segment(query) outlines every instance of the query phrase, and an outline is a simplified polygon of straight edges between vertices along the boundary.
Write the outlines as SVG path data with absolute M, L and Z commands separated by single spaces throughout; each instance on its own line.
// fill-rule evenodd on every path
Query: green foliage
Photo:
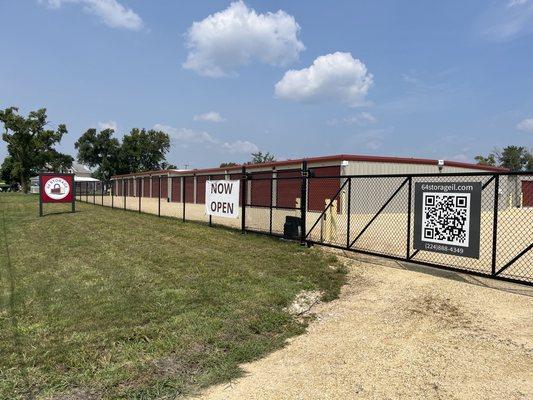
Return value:
M 237 163 L 233 162 L 224 162 L 219 165 L 220 168 L 228 167 L 232 167 L 238 165 Z
M 252 159 L 248 164 L 258 164 L 271 162 L 275 161 L 275 157 L 274 155 L 267 152 L 263 154 L 261 151 L 259 151 L 255 153 L 251 153 Z
M 6 169 L 9 165 L 10 171 L 5 173 L 10 175 L 11 180 L 18 180 L 21 184 L 25 193 L 29 191 L 29 181 L 31 176 L 38 174 L 41 170 L 60 171 L 71 167 L 73 159 L 70 155 L 59 153 L 54 147 L 59 144 L 62 138 L 67 132 L 65 124 L 60 124 L 56 130 L 44 129 L 48 124 L 45 108 L 29 112 L 28 117 L 20 116 L 16 107 L 11 107 L 0 111 L 0 120 L 4 125 L 5 131 L 1 138 L 7 143 L 7 148 L 10 160 L 8 165 L 3 164 Z
M 98 167 L 93 174 L 98 180 L 109 181 L 111 177 L 117 173 L 119 159 L 120 145 L 119 140 L 113 137 L 114 129 L 105 129 L 97 133 L 96 129 L 92 128 L 86 131 L 75 143 L 75 147 L 78 151 L 77 157 L 78 161 L 91 167 Z
M 477 164 L 503 167 L 513 171 L 531 170 L 533 166 L 533 154 L 526 148 L 522 146 L 509 145 L 502 150 L 496 148 L 486 157 L 479 155 L 475 157 Z
M 495 155 L 491 153 L 486 157 L 479 155 L 474 158 L 477 163 L 477 164 L 481 165 L 496 166 L 496 164 Z
M 0 168 L 0 179 L 6 183 L 11 183 L 15 181 L 15 177 L 12 174 L 13 168 L 14 170 L 13 164 L 13 160 L 10 156 L 6 156 Z
M 165 161 L 165 156 L 170 148 L 170 139 L 166 132 L 133 128 L 130 133 L 124 136 L 122 143 L 117 139 L 113 137 L 114 130 L 106 129 L 99 132 L 91 128 L 82 135 L 74 145 L 78 151 L 77 158 L 80 162 L 96 169 L 94 176 L 99 179 L 107 181 L 115 174 L 127 173 L 158 169 L 174 169 L 177 167 Z
M 165 156 L 168 152 L 170 148 L 170 139 L 169 135 L 161 131 L 133 128 L 129 135 L 124 136 L 120 152 L 120 165 L 121 173 L 129 173 L 150 170 L 161 169 L 161 163 L 165 160 Z

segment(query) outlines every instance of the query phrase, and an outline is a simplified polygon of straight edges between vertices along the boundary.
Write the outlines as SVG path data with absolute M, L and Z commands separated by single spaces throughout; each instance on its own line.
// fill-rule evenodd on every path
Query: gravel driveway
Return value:
M 533 288 L 425 268 L 409 267 L 381 259 L 350 255 L 348 281 L 339 300 L 315 306 L 316 320 L 310 324 L 307 334 L 295 338 L 283 349 L 255 362 L 243 366 L 246 376 L 231 383 L 212 387 L 202 394 L 201 399 L 492 399 L 533 399 Z

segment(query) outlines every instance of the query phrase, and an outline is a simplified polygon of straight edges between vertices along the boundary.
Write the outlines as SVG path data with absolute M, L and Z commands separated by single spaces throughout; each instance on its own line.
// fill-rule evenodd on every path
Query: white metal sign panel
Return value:
M 239 204 L 240 182 L 239 180 L 207 180 L 205 188 L 206 193 L 205 198 L 206 215 L 218 216 L 220 217 L 235 218 L 239 218 Z

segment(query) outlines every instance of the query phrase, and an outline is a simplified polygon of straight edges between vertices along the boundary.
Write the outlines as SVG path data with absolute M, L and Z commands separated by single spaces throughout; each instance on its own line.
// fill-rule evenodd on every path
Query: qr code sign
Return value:
M 453 193 L 431 192 L 423 192 L 423 201 L 422 224 L 421 228 L 422 240 L 435 243 L 468 247 L 469 243 L 470 193 Z

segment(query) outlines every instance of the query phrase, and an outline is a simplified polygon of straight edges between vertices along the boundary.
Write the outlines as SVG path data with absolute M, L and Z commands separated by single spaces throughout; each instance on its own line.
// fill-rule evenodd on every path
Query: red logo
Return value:
M 59 174 L 42 174 L 40 177 L 40 191 L 41 201 L 44 203 L 71 203 L 73 199 L 74 179 L 73 175 Z

